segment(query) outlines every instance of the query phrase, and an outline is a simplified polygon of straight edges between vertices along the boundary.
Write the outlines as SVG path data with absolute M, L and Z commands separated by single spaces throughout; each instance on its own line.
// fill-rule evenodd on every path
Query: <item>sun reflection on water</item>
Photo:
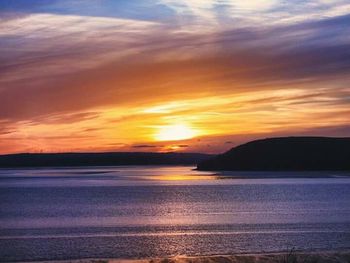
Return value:
M 163 174 L 161 175 L 147 176 L 147 179 L 150 180 L 170 181 L 178 181 L 197 180 L 213 180 L 217 179 L 217 176 L 213 175 L 202 175 L 204 174 L 198 175 L 194 175 L 188 174 L 190 175 L 182 174 Z

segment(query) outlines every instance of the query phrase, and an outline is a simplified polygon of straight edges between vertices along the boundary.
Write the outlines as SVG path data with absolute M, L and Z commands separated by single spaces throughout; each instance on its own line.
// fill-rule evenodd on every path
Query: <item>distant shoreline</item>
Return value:
M 260 139 L 237 146 L 226 152 L 209 159 L 199 162 L 197 166 L 197 170 L 208 171 L 300 171 L 350 171 L 350 164 L 349 160 L 350 152 L 350 138 L 322 137 L 276 137 L 274 138 Z
M 335 178 L 333 179 L 342 178 L 350 178 L 350 171 L 212 171 L 214 176 L 215 175 L 220 179 L 279 179 L 277 178 L 286 179 L 309 178 L 311 179 L 314 178 Z
M 0 155 L 0 168 L 24 168 L 59 167 L 70 167 L 113 166 L 148 165 L 195 165 L 200 162 L 214 156 L 209 154 L 195 153 L 182 153 L 170 152 L 166 153 L 148 152 L 102 152 L 100 153 L 24 153 L 18 154 Z

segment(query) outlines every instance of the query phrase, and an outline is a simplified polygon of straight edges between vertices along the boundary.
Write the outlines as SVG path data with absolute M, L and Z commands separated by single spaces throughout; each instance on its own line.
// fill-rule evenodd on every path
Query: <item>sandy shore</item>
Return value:
M 300 253 L 300 252 L 289 254 L 291 253 L 279 253 L 257 254 L 224 255 L 206 256 L 196 256 L 192 257 L 188 256 L 178 256 L 166 258 L 135 259 L 89 259 L 73 260 L 51 261 L 41 261 L 41 263 L 117 263 L 269 263 L 267 262 L 276 263 L 350 263 L 350 250 L 346 251 L 338 252 L 328 252 Z

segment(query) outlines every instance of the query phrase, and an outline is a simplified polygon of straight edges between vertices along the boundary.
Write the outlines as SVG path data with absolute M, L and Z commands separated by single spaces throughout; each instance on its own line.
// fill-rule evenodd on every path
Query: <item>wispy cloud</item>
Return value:
M 79 1 L 21 1 L 20 7 L 14 7 L 9 0 L 0 4 L 1 19 L 0 24 L 0 143 L 1 151 L 42 148 L 50 150 L 62 147 L 70 142 L 71 134 L 81 134 L 81 149 L 89 149 L 94 145 L 108 148 L 113 143 L 118 150 L 149 144 L 157 127 L 185 120 L 201 131 L 201 136 L 213 138 L 231 134 L 279 134 L 283 130 L 296 131 L 319 128 L 326 134 L 337 134 L 336 126 L 342 127 L 350 121 L 348 111 L 350 100 L 349 78 L 350 66 L 350 4 L 342 0 L 322 0 L 291 2 L 275 0 L 251 1 L 184 1 L 160 0 L 153 4 L 149 2 L 131 3 L 128 10 L 114 1 L 91 1 L 89 6 Z M 60 136 L 56 143 L 44 138 L 48 131 Z M 202 137 L 201 145 L 208 145 L 215 152 L 214 141 L 206 142 Z M 153 10 L 153 16 L 143 16 L 139 10 Z M 18 138 L 17 143 L 9 147 L 8 139 Z M 191 142 L 188 147 L 176 147 L 190 150 L 197 146 Z M 118 12 L 109 12 L 118 8 Z

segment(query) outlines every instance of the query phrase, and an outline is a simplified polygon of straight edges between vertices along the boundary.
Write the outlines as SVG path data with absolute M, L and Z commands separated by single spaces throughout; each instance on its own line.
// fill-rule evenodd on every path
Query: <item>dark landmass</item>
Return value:
M 212 157 L 212 155 L 195 153 L 155 153 L 133 152 L 114 152 L 112 153 L 26 153 L 20 154 L 0 155 L 0 167 L 4 168 L 29 167 L 54 167 L 77 166 L 107 166 L 130 165 L 193 165 Z
M 229 171 L 350 171 L 350 138 L 309 137 L 282 137 L 280 138 L 271 138 L 253 141 L 233 148 L 225 153 L 203 161 L 198 164 L 197 167 L 200 170 L 216 171 L 214 170 Z

